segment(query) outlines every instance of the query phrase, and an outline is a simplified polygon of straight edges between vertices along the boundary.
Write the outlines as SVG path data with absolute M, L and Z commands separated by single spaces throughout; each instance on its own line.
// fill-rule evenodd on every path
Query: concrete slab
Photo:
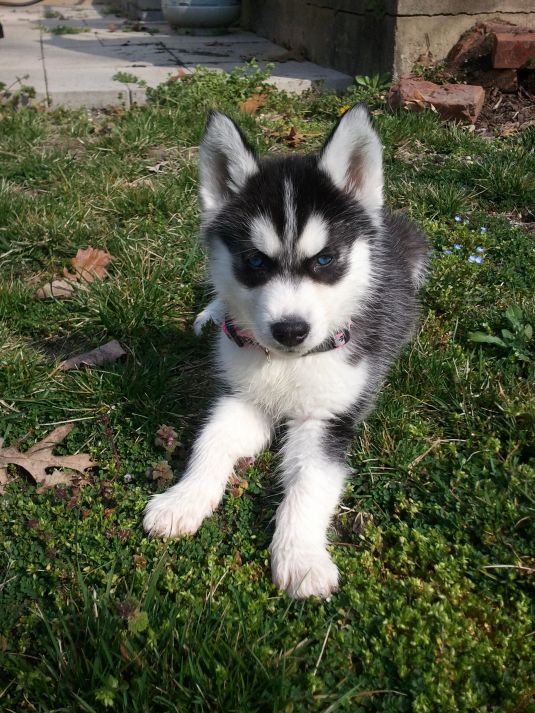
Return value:
M 104 67 L 91 69 L 92 80 L 89 85 L 83 81 L 83 78 L 69 68 L 58 69 L 47 75 L 47 85 L 51 109 L 60 106 L 74 108 L 85 106 L 99 108 L 112 105 L 130 107 L 129 88 L 123 84 L 112 79 L 114 71 Z
M 70 107 L 142 104 L 145 100 L 145 89 L 135 84 L 122 84 L 112 79 L 119 71 L 132 74 L 150 86 L 155 86 L 175 74 L 177 67 L 185 67 L 192 72 L 199 64 L 213 70 L 229 71 L 255 58 L 263 69 L 267 63 L 275 63 L 272 83 L 291 92 L 300 92 L 318 85 L 337 90 L 347 87 L 353 80 L 347 75 L 306 62 L 276 62 L 277 57 L 283 57 L 286 52 L 284 48 L 250 32 L 242 31 L 206 36 L 176 34 L 164 23 L 143 23 L 150 31 L 134 32 L 132 24 L 114 14 L 107 14 L 103 6 L 92 4 L 92 0 L 81 0 L 75 5 L 57 0 L 53 3 L 9 10 L 0 9 L 0 14 L 6 37 L 0 41 L 0 80 L 11 85 L 24 70 L 26 84 L 34 86 L 40 96 L 46 97 L 51 106 L 64 105 Z M 59 26 L 88 30 L 80 33 L 55 34 L 51 30 Z
M 30 31 L 25 23 L 16 23 L 10 15 L 7 22 L 2 18 L 5 36 L 0 42 L 0 81 L 15 91 L 21 84 L 32 86 L 38 94 L 40 99 L 46 96 L 46 85 L 42 55 L 42 50 L 39 31 Z M 24 46 L 24 52 L 21 54 L 21 46 Z

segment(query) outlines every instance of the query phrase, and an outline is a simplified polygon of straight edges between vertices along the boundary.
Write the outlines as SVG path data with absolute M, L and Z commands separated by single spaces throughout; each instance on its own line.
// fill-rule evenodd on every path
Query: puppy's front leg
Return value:
M 282 465 L 282 476 L 284 488 L 284 498 L 277 511 L 275 532 L 270 548 L 272 559 L 272 573 L 274 583 L 293 597 L 300 598 L 311 596 L 327 597 L 338 588 L 338 571 L 326 548 L 328 526 L 339 499 L 348 470 L 341 457 L 327 453 L 329 438 L 329 422 L 311 419 L 299 422 L 294 421 L 289 424 Z
M 220 398 L 194 445 L 192 455 L 183 478 L 164 493 L 153 496 L 145 508 L 143 526 L 150 535 L 162 537 L 176 537 L 195 533 L 204 519 L 216 509 L 223 496 L 226 484 L 236 462 L 239 458 L 255 455 L 268 444 L 271 436 L 272 423 L 266 414 L 253 405 L 233 396 Z

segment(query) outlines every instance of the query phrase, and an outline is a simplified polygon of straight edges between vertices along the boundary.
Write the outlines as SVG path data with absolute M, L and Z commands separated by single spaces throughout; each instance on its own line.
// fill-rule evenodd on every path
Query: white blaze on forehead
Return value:
M 329 238 L 327 224 L 319 214 L 312 214 L 307 221 L 298 239 L 297 250 L 301 257 L 307 258 L 312 257 L 322 251 L 325 247 Z
M 250 229 L 251 240 L 254 246 L 261 252 L 269 257 L 274 258 L 280 251 L 281 247 L 281 243 L 273 222 L 267 216 L 259 215 L 254 218 L 251 222 Z
M 294 239 L 297 229 L 297 212 L 295 200 L 295 194 L 294 187 L 290 179 L 286 178 L 284 181 L 284 190 L 283 197 L 285 221 L 285 238 L 288 243 Z

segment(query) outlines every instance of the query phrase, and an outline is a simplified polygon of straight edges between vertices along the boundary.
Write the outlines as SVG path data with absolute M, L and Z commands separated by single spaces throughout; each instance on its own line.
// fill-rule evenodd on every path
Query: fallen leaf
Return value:
M 67 299 L 71 297 L 74 291 L 77 286 L 75 282 L 65 279 L 58 279 L 46 284 L 36 290 L 35 297 L 39 299 L 57 298 L 58 299 Z
M 168 81 L 177 81 L 182 79 L 190 74 L 190 73 L 187 69 L 183 67 L 179 67 L 175 73 L 175 74 L 170 77 Z
M 79 249 L 75 257 L 71 259 L 71 263 L 75 270 L 74 276 L 64 269 L 64 276 L 69 280 L 77 280 L 80 278 L 86 282 L 92 282 L 96 279 L 102 280 L 109 275 L 106 268 L 113 258 L 107 251 L 96 249 L 90 247 L 84 250 Z
M 265 130 L 265 134 L 270 138 L 278 142 L 283 142 L 290 146 L 295 147 L 299 145 L 302 141 L 320 136 L 320 132 L 302 132 L 292 125 L 289 130 Z
M 35 297 L 39 299 L 55 298 L 60 299 L 67 299 L 71 297 L 76 289 L 82 288 L 84 283 L 92 282 L 96 279 L 101 280 L 108 276 L 107 266 L 113 258 L 108 252 L 89 247 L 83 250 L 79 249 L 75 257 L 70 260 L 75 272 L 71 273 L 64 267 L 63 279 L 55 279 L 36 290 Z
M 46 484 L 42 485 L 36 492 L 40 494 L 47 488 L 54 487 L 60 485 L 71 485 L 78 480 L 78 477 L 71 473 L 67 473 L 57 469 L 54 469 L 51 474 L 46 474 Z
M 88 352 L 74 356 L 60 363 L 58 370 L 65 371 L 78 368 L 81 366 L 97 366 L 108 363 L 113 363 L 127 353 L 125 351 L 117 340 L 113 340 Z
M 282 53 L 270 55 L 267 59 L 270 62 L 274 62 L 283 63 L 289 61 L 294 61 L 301 62 L 306 61 L 306 58 L 304 49 L 291 49 L 287 51 Z
M 29 473 L 33 480 L 43 488 L 52 487 L 60 483 L 71 484 L 81 476 L 86 475 L 85 471 L 97 465 L 88 454 L 82 454 L 66 456 L 58 456 L 53 454 L 54 448 L 63 441 L 73 428 L 73 424 L 69 423 L 58 427 L 47 436 L 23 453 L 13 446 L 3 447 L 3 439 L 0 439 L 0 474 L 6 470 L 5 466 L 12 464 L 19 466 Z M 66 474 L 59 470 L 55 470 L 50 474 L 46 473 L 46 468 L 64 468 L 74 471 L 80 475 Z
M 241 112 L 249 114 L 253 114 L 260 108 L 265 105 L 268 96 L 264 93 L 254 93 L 251 97 L 244 101 L 240 102 L 239 108 Z
M 161 169 L 169 164 L 170 162 L 166 160 L 163 160 L 152 166 L 147 166 L 147 170 L 154 173 L 159 173 Z
M 298 131 L 293 125 L 289 130 L 288 134 L 285 138 L 286 143 L 290 146 L 295 147 L 301 142 L 303 138 L 303 134 Z

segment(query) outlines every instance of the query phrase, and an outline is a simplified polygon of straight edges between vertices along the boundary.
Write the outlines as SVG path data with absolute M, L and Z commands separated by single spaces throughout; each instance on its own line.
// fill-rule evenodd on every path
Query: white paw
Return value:
M 198 314 L 194 322 L 193 327 L 194 331 L 197 336 L 201 336 L 203 330 L 206 324 L 207 324 L 211 321 L 217 325 L 221 323 L 224 319 L 225 307 L 222 301 L 218 298 L 214 299 L 207 307 Z
M 193 324 L 193 329 L 196 336 L 201 336 L 204 326 L 211 320 L 211 316 L 207 309 L 198 314 Z
M 217 505 L 197 496 L 188 488 L 179 484 L 163 493 L 152 496 L 144 511 L 143 528 L 151 537 L 174 538 L 194 534 L 198 529 L 206 517 L 210 516 Z
M 327 551 L 321 547 L 317 549 L 272 548 L 272 578 L 275 585 L 293 598 L 305 598 L 315 596 L 325 599 L 338 589 L 338 570 Z

